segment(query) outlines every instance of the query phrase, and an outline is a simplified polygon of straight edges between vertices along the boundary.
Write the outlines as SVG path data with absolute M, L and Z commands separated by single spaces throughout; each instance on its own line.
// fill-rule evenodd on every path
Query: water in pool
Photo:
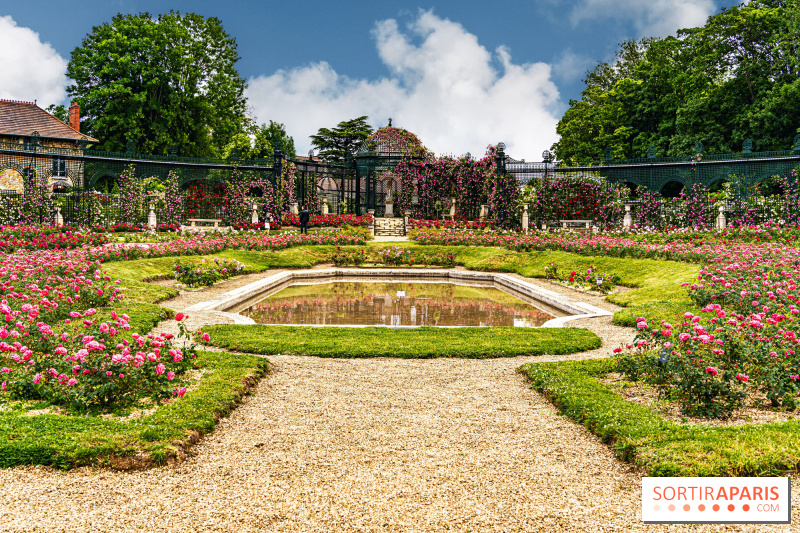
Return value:
M 537 327 L 554 317 L 497 288 L 455 285 L 448 283 L 332 282 L 320 284 L 290 286 L 241 311 L 242 315 L 248 316 L 258 323 L 269 324 L 424 326 L 504 326 Z

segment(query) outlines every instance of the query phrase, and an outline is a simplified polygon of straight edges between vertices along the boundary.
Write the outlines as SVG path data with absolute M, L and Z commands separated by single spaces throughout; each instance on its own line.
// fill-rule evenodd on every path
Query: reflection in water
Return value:
M 398 283 L 334 282 L 315 285 L 295 285 L 282 290 L 240 312 L 258 323 L 269 324 L 428 326 L 507 326 L 536 327 L 554 317 L 496 288 L 462 286 L 445 283 Z

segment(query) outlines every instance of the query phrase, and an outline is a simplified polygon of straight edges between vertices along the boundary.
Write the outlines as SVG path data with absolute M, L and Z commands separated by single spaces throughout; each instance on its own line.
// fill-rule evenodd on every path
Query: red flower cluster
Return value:
M 372 223 L 372 215 L 368 214 L 359 216 L 352 214 L 341 214 L 339 215 L 310 215 L 309 227 L 340 227 L 344 225 L 367 227 Z M 281 219 L 285 225 L 292 226 L 299 226 L 299 216 L 291 213 L 284 213 Z
M 2 226 L 0 230 L 0 252 L 11 253 L 17 250 L 59 250 L 80 248 L 85 245 L 95 246 L 104 244 L 108 242 L 107 236 L 89 233 L 79 233 L 72 228 L 66 227 L 58 228 L 31 226 Z

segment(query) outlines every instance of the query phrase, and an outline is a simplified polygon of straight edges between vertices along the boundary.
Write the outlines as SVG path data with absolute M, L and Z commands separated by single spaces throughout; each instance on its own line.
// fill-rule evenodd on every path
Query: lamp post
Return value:
M 505 175 L 506 168 L 505 163 L 505 155 L 504 151 L 506 147 L 505 143 L 499 142 L 497 146 L 497 163 L 498 175 Z
M 545 165 L 545 169 L 544 178 L 547 178 L 548 174 L 548 164 L 551 160 L 552 156 L 552 154 L 549 150 L 545 150 L 542 154 L 542 157 Z

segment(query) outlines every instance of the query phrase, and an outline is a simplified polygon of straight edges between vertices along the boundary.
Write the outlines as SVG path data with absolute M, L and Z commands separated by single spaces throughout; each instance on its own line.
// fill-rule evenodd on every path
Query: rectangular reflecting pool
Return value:
M 319 325 L 408 326 L 494 326 L 538 327 L 556 316 L 494 287 L 457 285 L 452 283 L 418 282 L 414 281 L 396 282 L 336 281 L 327 283 L 290 285 L 238 312 L 262 324 Z

